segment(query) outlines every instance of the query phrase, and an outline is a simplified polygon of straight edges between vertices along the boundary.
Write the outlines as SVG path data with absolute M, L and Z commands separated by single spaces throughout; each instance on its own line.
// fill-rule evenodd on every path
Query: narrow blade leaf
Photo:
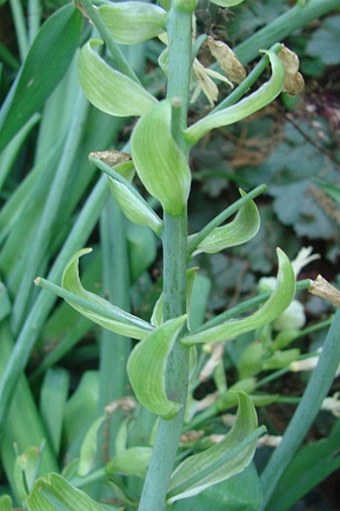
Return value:
M 48 18 L 41 28 L 34 41 L 23 66 L 13 97 L 0 131 L 0 152 L 25 123 L 29 120 L 32 115 L 40 110 L 46 100 L 61 80 L 70 64 L 80 40 L 83 23 L 83 19 L 79 11 L 71 4 L 67 4 Z
M 229 340 L 242 334 L 259 328 L 273 321 L 283 313 L 292 301 L 295 293 L 295 275 L 291 264 L 288 258 L 282 250 L 277 247 L 277 252 L 279 264 L 277 279 L 277 287 L 267 301 L 258 311 L 246 318 L 229 320 L 221 324 L 198 333 L 186 336 L 180 341 L 184 344 L 191 345 L 197 343 L 214 343 Z

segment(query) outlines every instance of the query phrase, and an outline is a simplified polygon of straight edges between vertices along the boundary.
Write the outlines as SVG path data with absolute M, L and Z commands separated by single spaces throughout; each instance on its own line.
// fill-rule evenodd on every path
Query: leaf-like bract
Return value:
M 261 434 L 261 430 L 257 429 L 257 415 L 253 404 L 247 395 L 241 391 L 237 393 L 239 405 L 235 423 L 232 428 L 222 441 L 211 447 L 201 453 L 190 456 L 181 463 L 174 471 L 171 477 L 169 486 L 168 499 L 169 503 L 195 495 L 210 487 L 239 473 L 247 467 L 251 461 L 255 450 L 257 437 Z
M 191 173 L 184 155 L 171 134 L 171 104 L 167 99 L 155 106 L 140 118 L 132 134 L 131 146 L 133 161 L 139 177 L 150 194 L 159 200 L 165 212 L 174 216 L 180 215 L 184 209 L 189 195 L 191 180 Z
M 144 406 L 152 412 L 166 419 L 170 419 L 178 413 L 183 404 L 168 399 L 166 392 L 166 388 L 165 375 L 168 357 L 186 320 L 186 315 L 169 320 L 145 337 L 133 350 L 128 360 L 127 369 L 129 379 L 137 398 L 141 403 Z
M 278 56 L 273 51 L 266 51 L 272 67 L 272 75 L 270 79 L 257 90 L 237 103 L 221 110 L 206 116 L 185 130 L 187 142 L 192 145 L 196 144 L 198 140 L 210 131 L 216 128 L 233 124 L 251 115 L 264 107 L 270 103 L 279 95 L 283 88 L 285 75 L 283 66 Z
M 240 319 L 233 319 L 208 329 L 184 337 L 180 340 L 184 344 L 190 345 L 198 343 L 214 343 L 229 340 L 247 332 L 252 331 L 265 325 L 273 321 L 277 318 L 284 312 L 291 302 L 295 293 L 295 275 L 291 264 L 288 258 L 282 250 L 277 247 L 277 252 L 279 264 L 277 279 L 277 285 L 271 296 L 260 309 L 248 317 Z
M 80 52 L 78 67 L 79 80 L 82 88 L 87 98 L 95 107 L 104 112 L 111 115 L 120 117 L 139 116 L 149 110 L 158 101 L 140 85 L 127 76 L 109 66 L 92 48 L 102 46 L 103 42 L 94 38 L 84 45 Z
M 166 11 L 157 5 L 136 1 L 127 1 L 120 3 L 113 3 L 101 5 L 97 11 L 114 39 L 121 44 L 135 44 L 147 40 L 156 36 L 165 30 L 165 24 L 167 15 Z

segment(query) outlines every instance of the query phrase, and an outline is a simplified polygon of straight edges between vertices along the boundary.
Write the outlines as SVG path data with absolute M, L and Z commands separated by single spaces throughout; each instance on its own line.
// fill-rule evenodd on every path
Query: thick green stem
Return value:
M 171 420 L 160 420 L 157 436 L 138 511 L 164 511 L 167 490 L 176 455 L 180 435 L 182 431 L 185 405 L 187 396 L 188 380 L 188 350 L 177 342 L 170 356 L 166 374 L 167 392 L 170 399 L 183 403 L 180 413 Z M 173 99 L 173 114 L 172 133 L 178 144 L 185 153 L 186 148 L 182 132 L 186 125 L 187 109 L 189 90 L 190 72 L 192 56 L 191 25 L 192 14 L 172 7 L 169 18 L 168 32 L 169 36 L 169 77 L 167 97 Z M 174 217 L 164 214 L 163 250 L 164 294 L 164 321 L 185 314 L 186 302 L 186 271 L 187 249 L 187 213 L 186 208 L 179 217 Z

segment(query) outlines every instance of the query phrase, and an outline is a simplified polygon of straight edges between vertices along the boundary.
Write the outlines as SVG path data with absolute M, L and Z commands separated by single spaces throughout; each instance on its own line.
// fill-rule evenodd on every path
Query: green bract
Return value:
M 106 113 L 116 116 L 139 116 L 150 110 L 148 109 L 158 101 L 141 86 L 125 75 L 109 66 L 92 48 L 104 45 L 101 40 L 93 39 L 81 48 L 78 68 L 79 80 L 82 88 L 89 101 L 100 110 Z
M 75 488 L 62 477 L 58 474 L 52 473 L 46 477 L 38 479 L 34 487 L 32 492 L 26 500 L 27 511 L 59 511 L 63 510 L 72 511 L 78 511 L 82 510 L 91 511 L 103 511 L 102 505 L 98 504 L 82 491 Z
M 144 338 L 134 349 L 129 358 L 127 366 L 127 370 L 130 381 L 137 398 L 141 403 L 144 406 L 152 412 L 166 419 L 170 419 L 175 416 L 183 405 L 168 399 L 166 392 L 165 374 L 168 357 L 188 316 L 184 315 L 180 317 L 172 319 L 166 322 Z
M 65 268 L 62 279 L 62 288 L 42 278 L 37 278 L 35 283 L 61 297 L 75 309 L 83 315 L 87 317 L 95 323 L 109 330 L 124 336 L 140 339 L 144 337 L 153 328 L 150 324 L 137 317 L 132 315 L 113 305 L 104 299 L 84 289 L 79 278 L 79 257 L 92 251 L 91 249 L 82 249 L 74 254 Z
M 242 334 L 259 328 L 273 321 L 282 314 L 292 301 L 295 293 L 295 275 L 291 264 L 288 258 L 282 250 L 277 247 L 277 252 L 279 264 L 277 279 L 277 286 L 273 293 L 264 305 L 257 311 L 247 318 L 230 320 L 226 322 L 198 333 L 186 336 L 180 341 L 184 344 L 191 345 L 197 343 L 214 343 L 229 340 Z
M 109 177 L 109 184 L 111 192 L 119 204 L 121 209 L 127 218 L 133 223 L 150 227 L 155 233 L 159 235 L 162 229 L 162 221 L 158 216 L 146 202 L 141 200 L 128 188 L 121 183 Z
M 165 24 L 167 15 L 166 11 L 159 6 L 136 1 L 128 1 L 120 3 L 113 3 L 101 5 L 98 10 L 100 16 L 114 39 L 119 43 L 128 45 L 138 43 L 154 37 L 165 30 Z
M 272 75 L 270 79 L 256 91 L 234 105 L 208 115 L 185 130 L 186 139 L 190 145 L 196 144 L 200 138 L 213 129 L 224 126 L 230 125 L 243 119 L 254 113 L 267 105 L 271 102 L 279 95 L 283 88 L 285 74 L 283 66 L 279 57 L 271 51 L 267 52 L 272 68 Z
M 238 391 L 237 396 L 239 405 L 235 423 L 230 431 L 223 440 L 205 451 L 187 458 L 176 468 L 171 477 L 168 495 L 168 502 L 171 503 L 177 500 L 193 496 L 214 485 L 231 477 L 246 468 L 251 461 L 256 447 L 256 439 L 262 434 L 263 430 L 257 429 L 257 416 L 253 403 L 246 394 Z
M 207 236 L 200 242 L 193 253 L 195 255 L 202 252 L 209 253 L 216 253 L 229 247 L 237 246 L 246 242 L 253 238 L 256 234 L 260 226 L 260 218 L 258 210 L 254 201 L 248 201 L 245 205 L 241 207 L 233 221 L 225 225 L 226 226 L 217 227 Z M 189 241 L 194 239 L 196 235 L 189 236 Z M 241 190 L 240 192 L 242 196 L 246 196 L 246 193 Z
M 131 146 L 133 161 L 138 174 L 149 193 L 159 200 L 165 212 L 173 216 L 177 216 L 181 214 L 186 206 L 191 184 L 191 175 L 189 166 L 182 152 L 171 134 L 171 104 L 169 100 L 164 100 L 148 111 L 138 122 L 132 134 L 131 141 Z

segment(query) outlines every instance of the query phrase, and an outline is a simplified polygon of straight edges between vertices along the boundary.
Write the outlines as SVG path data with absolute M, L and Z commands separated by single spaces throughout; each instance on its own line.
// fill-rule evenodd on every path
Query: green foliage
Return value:
M 304 293 L 311 281 L 294 282 L 298 273 L 313 257 L 291 263 L 288 256 L 296 254 L 307 237 L 321 243 L 329 263 L 336 260 L 339 190 L 337 185 L 333 102 L 327 98 L 337 58 L 336 50 L 338 14 L 330 14 L 313 26 L 308 23 L 340 6 L 338 0 L 312 0 L 289 7 L 287 2 L 166 0 L 157 5 L 131 1 L 94 6 L 87 0 L 76 5 L 12 1 L 5 12 L 13 17 L 20 56 L 6 34 L 0 49 L 3 96 L 7 94 L 0 112 L 0 201 L 0 336 L 1 510 L 10 511 L 22 506 L 29 511 L 120 510 L 158 511 L 165 509 L 284 510 L 290 508 L 339 466 L 336 450 L 339 429 L 328 415 L 329 436 L 298 449 L 332 383 L 339 357 L 336 335 L 340 321 L 327 304 L 313 307 Z M 267 407 L 260 419 L 272 428 L 272 407 L 300 402 L 280 444 L 263 468 L 260 457 L 252 461 L 263 426 L 258 428 L 255 407 Z M 213 27 L 214 37 L 235 47 L 235 54 L 246 66 L 265 48 L 264 55 L 233 92 L 227 77 L 217 73 L 204 40 Z M 281 95 L 285 74 L 276 40 L 282 40 L 299 53 L 308 76 L 324 76 L 321 86 L 309 96 L 314 83 L 308 82 L 305 100 Z M 283 391 L 281 378 L 302 363 L 306 355 L 308 334 L 320 342 L 332 322 L 319 362 L 304 392 L 305 381 L 298 377 L 299 389 L 292 397 Z M 275 274 L 274 248 L 278 246 L 278 273 L 276 289 L 256 293 L 255 284 L 261 274 Z M 330 316 L 324 322 L 303 326 L 307 315 L 318 315 Z M 87 245 L 96 247 L 91 257 L 81 259 Z M 192 30 L 192 12 L 197 14 L 197 26 Z M 206 101 L 218 103 L 209 113 Z M 238 406 L 236 417 L 224 415 Z M 331 279 L 337 270 L 327 267 Z

